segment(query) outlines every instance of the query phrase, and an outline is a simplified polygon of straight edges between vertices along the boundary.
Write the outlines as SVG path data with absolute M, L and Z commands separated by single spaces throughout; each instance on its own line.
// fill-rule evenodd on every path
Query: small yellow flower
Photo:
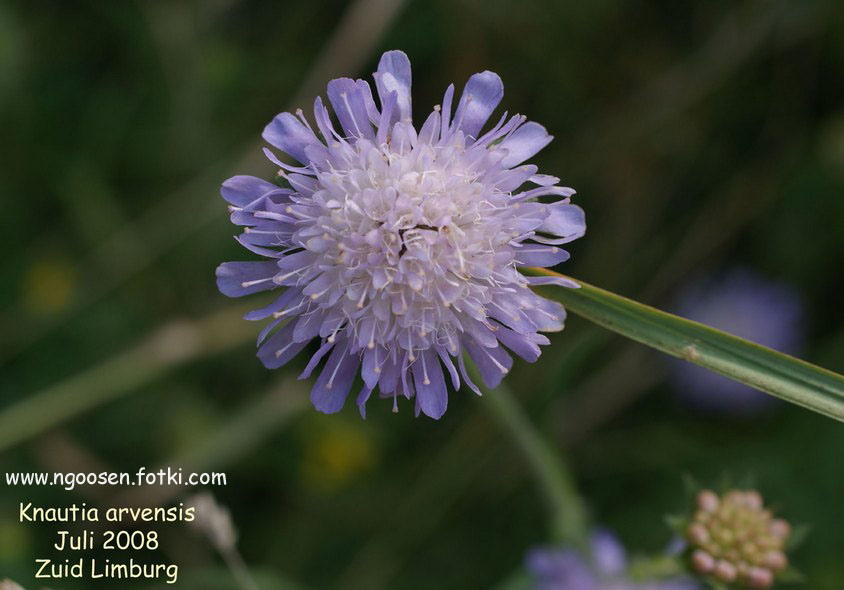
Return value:
M 362 473 L 369 471 L 376 462 L 375 447 L 369 435 L 359 428 L 342 424 L 335 424 L 311 439 L 304 452 L 303 465 L 303 478 L 306 486 L 324 491 L 336 490 L 349 482 Z

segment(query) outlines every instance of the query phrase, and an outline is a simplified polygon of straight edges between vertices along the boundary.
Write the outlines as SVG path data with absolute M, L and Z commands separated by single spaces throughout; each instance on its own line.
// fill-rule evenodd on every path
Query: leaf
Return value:
M 610 330 L 666 353 L 683 359 L 748 385 L 754 388 L 840 421 L 844 421 L 844 376 L 701 324 L 656 309 L 580 281 L 575 281 L 581 288 L 570 288 L 551 286 L 534 287 L 541 295 L 561 303 L 571 312 Z M 549 270 L 536 268 L 524 268 L 524 272 L 529 275 L 569 278 Z

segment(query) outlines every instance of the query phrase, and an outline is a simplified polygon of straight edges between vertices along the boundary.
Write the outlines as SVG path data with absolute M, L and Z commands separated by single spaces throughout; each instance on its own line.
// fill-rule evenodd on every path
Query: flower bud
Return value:
M 694 523 L 689 526 L 687 533 L 689 540 L 697 545 L 704 545 L 709 541 L 710 537 L 709 531 L 707 529 L 702 523 Z
M 693 567 L 695 571 L 701 574 L 708 574 L 715 568 L 715 561 L 713 557 L 705 551 L 699 549 L 694 551 L 691 558 Z
M 774 574 L 768 569 L 755 567 L 750 569 L 748 578 L 748 582 L 751 588 L 767 589 L 772 586 L 774 579 Z
M 773 518 L 771 512 L 765 508 L 762 497 L 757 490 L 730 490 L 720 497 L 710 490 L 702 490 L 697 497 L 697 508 L 686 530 L 686 539 L 690 547 L 692 569 L 700 575 L 709 576 L 720 582 L 742 588 L 771 588 L 776 574 L 786 568 L 788 561 L 783 549 L 790 532 L 790 525 L 785 520 Z
M 731 563 L 725 560 L 719 560 L 715 565 L 713 572 L 713 575 L 719 580 L 725 582 L 731 582 L 735 580 L 737 576 L 737 568 Z
M 782 551 L 770 551 L 765 556 L 763 562 L 765 566 L 775 571 L 782 571 L 787 565 L 787 558 Z
M 746 507 L 753 509 L 758 510 L 762 509 L 763 501 L 761 496 L 758 491 L 754 490 L 750 490 L 745 492 L 744 497 L 744 503 Z
M 791 529 L 790 524 L 786 521 L 782 519 L 773 519 L 769 526 L 769 531 L 771 535 L 780 539 L 786 539 L 790 534 Z
M 705 512 L 713 513 L 719 508 L 720 500 L 714 492 L 710 490 L 702 490 L 697 497 L 697 504 L 699 509 Z

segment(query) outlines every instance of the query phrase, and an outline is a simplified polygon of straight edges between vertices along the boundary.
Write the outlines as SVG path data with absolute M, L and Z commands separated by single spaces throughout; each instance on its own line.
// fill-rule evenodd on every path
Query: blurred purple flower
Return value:
M 789 286 L 766 280 L 751 270 L 737 268 L 720 277 L 695 283 L 681 293 L 675 311 L 680 315 L 788 354 L 795 354 L 800 351 L 804 338 L 804 315 L 802 302 L 798 293 Z M 705 411 L 738 415 L 755 413 L 772 403 L 775 398 L 728 378 L 687 362 L 670 358 L 668 370 L 669 380 L 681 399 L 693 406 Z
M 681 578 L 635 582 L 628 577 L 626 552 L 623 546 L 613 534 L 605 530 L 597 530 L 590 539 L 591 555 L 587 558 L 575 549 L 564 547 L 544 547 L 531 549 L 526 556 L 525 565 L 535 581 L 534 590 L 695 590 L 700 588 L 699 584 L 691 579 Z
M 482 130 L 503 96 L 503 83 L 497 74 L 487 71 L 471 76 L 456 104 L 453 84 L 417 132 L 411 120 L 411 65 L 401 50 L 384 53 L 374 76 L 380 110 L 366 81 L 341 78 L 328 83 L 327 95 L 341 126 L 337 132 L 320 97 L 314 102 L 315 129 L 301 112 L 280 114 L 264 129 L 264 139 L 302 164 L 295 167 L 282 162 L 268 149 L 264 153 L 278 166 L 285 188 L 248 176 L 236 176 L 223 183 L 221 194 L 230 205 L 232 223 L 245 227 L 237 242 L 269 261 L 223 263 L 217 270 L 218 287 L 231 298 L 285 286 L 283 293 L 268 306 L 245 315 L 248 320 L 274 319 L 260 334 L 258 356 L 268 368 L 279 368 L 293 358 L 313 339 L 320 338 L 320 346 L 301 377 L 308 377 L 324 356 L 328 358 L 310 394 L 315 408 L 329 414 L 341 410 L 359 370 L 365 384 L 356 401 L 363 416 L 371 392 L 378 386 L 382 397 L 396 397 L 416 398 L 416 411 L 438 419 L 447 410 L 447 376 L 458 390 L 461 376 L 472 390 L 479 391 L 467 376 L 461 353 L 468 352 L 488 387 L 495 387 L 513 364 L 507 349 L 532 363 L 549 340 L 538 333 L 562 330 L 566 313 L 561 305 L 537 296 L 526 286 L 551 283 L 576 287 L 567 279 L 524 277 L 517 269 L 522 266 L 551 267 L 570 257 L 560 246 L 585 234 L 584 211 L 569 202 L 573 189 L 556 186 L 560 179 L 537 173 L 537 166 L 523 164 L 553 140 L 543 127 L 520 116 L 504 116 L 484 134 Z M 537 203 L 537 197 L 551 197 L 552 203 Z M 535 187 L 516 192 L 527 182 Z

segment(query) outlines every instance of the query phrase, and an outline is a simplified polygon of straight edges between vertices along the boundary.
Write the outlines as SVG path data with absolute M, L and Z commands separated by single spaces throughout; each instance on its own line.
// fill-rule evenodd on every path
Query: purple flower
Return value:
M 802 301 L 798 294 L 788 286 L 766 280 L 752 271 L 739 268 L 730 271 L 721 277 L 694 283 L 680 295 L 676 311 L 680 315 L 785 353 L 796 354 L 801 348 L 804 334 Z M 669 362 L 669 380 L 679 396 L 691 405 L 705 411 L 727 413 L 738 415 L 755 413 L 772 402 L 774 398 L 740 383 L 684 361 L 671 358 Z
M 268 261 L 223 263 L 217 270 L 218 288 L 232 298 L 283 287 L 281 294 L 268 306 L 245 315 L 248 320 L 273 319 L 260 335 L 258 356 L 268 368 L 282 367 L 317 337 L 320 344 L 301 377 L 308 377 L 323 358 L 327 358 L 310 395 L 316 410 L 330 414 L 341 409 L 359 370 L 365 385 L 356 400 L 361 412 L 376 386 L 382 397 L 396 397 L 416 398 L 416 412 L 440 418 L 447 408 L 446 377 L 458 390 L 461 376 L 473 391 L 480 392 L 467 376 L 462 353 L 467 351 L 488 387 L 495 387 L 513 364 L 508 350 L 532 363 L 549 340 L 538 332 L 561 331 L 566 316 L 563 306 L 535 295 L 527 286 L 550 283 L 577 286 L 564 279 L 524 277 L 517 269 L 522 266 L 551 267 L 570 257 L 560 246 L 585 234 L 584 211 L 569 202 L 574 190 L 556 185 L 560 179 L 537 173 L 537 166 L 523 164 L 553 139 L 541 125 L 505 113 L 493 127 L 482 130 L 504 94 L 500 76 L 488 71 L 471 76 L 455 106 L 454 85 L 417 131 L 411 120 L 411 69 L 408 57 L 400 50 L 384 53 L 374 76 L 380 110 L 367 81 L 342 78 L 329 82 L 326 92 L 340 125 L 338 132 L 319 96 L 314 105 L 315 128 L 301 112 L 278 114 L 262 133 L 266 141 L 301 163 L 300 167 L 281 162 L 269 149 L 265 155 L 278 166 L 283 187 L 253 177 L 236 176 L 223 183 L 221 194 L 230 205 L 232 223 L 245 227 L 237 241 Z
M 628 566 L 626 552 L 623 546 L 613 534 L 605 530 L 597 530 L 590 539 L 590 556 L 585 556 L 575 549 L 564 547 L 543 547 L 531 549 L 526 555 L 525 566 L 534 579 L 535 590 L 696 590 L 700 588 L 699 584 L 687 578 L 679 578 L 633 582 L 628 575 Z

